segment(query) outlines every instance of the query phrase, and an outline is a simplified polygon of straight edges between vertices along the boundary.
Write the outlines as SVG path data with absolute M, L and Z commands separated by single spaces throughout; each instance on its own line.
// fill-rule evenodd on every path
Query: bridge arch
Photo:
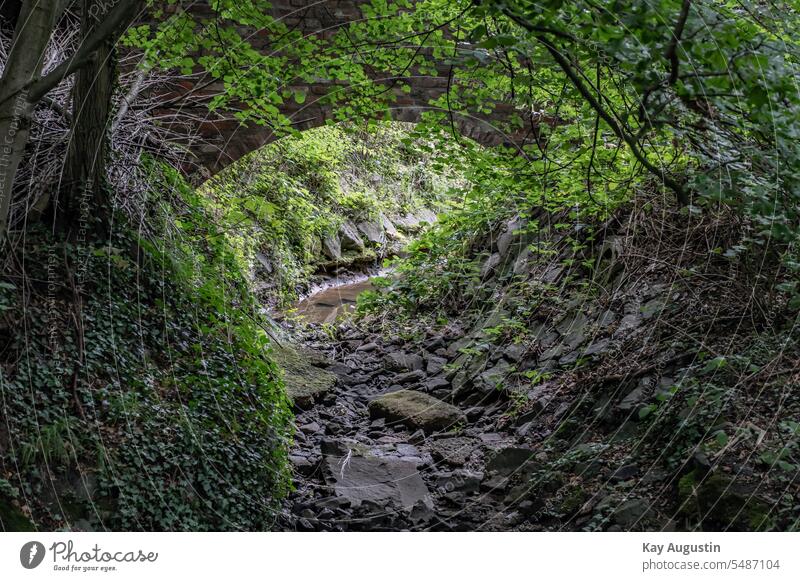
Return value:
M 233 114 L 208 114 L 208 102 L 224 90 L 224 84 L 199 74 L 185 80 L 161 96 L 167 104 L 156 112 L 168 127 L 173 119 L 176 129 L 187 134 L 188 171 L 203 178 L 212 176 L 247 154 L 279 138 L 270 128 L 252 123 L 243 125 Z M 511 103 L 495 103 L 492 113 L 469 115 L 453 112 L 452 123 L 459 134 L 485 146 L 509 145 L 517 148 L 533 142 L 538 138 L 537 125 L 530 115 L 517 110 Z M 330 36 L 340 28 L 363 18 L 361 8 L 369 0 L 328 0 L 310 3 L 303 0 L 273 0 L 272 15 L 306 35 Z M 393 98 L 390 112 L 392 120 L 417 123 L 424 112 L 436 109 L 431 105 L 448 91 L 450 67 L 437 67 L 436 74 L 422 75 L 410 70 L 406 76 L 372 80 L 379 83 L 385 83 Z M 287 89 L 307 95 L 303 103 L 287 98 L 279 108 L 280 113 L 292 121 L 292 127 L 300 131 L 324 125 L 331 120 L 337 120 L 335 107 L 324 97 L 333 91 L 347 90 L 347 84 L 319 80 L 312 83 L 290 85 Z M 523 119 L 523 126 L 508 134 L 498 129 L 515 116 Z M 258 31 L 244 29 L 242 35 L 251 39 L 258 50 L 266 50 L 268 39 L 260 47 Z M 207 0 L 193 4 L 193 11 L 199 17 L 209 10 Z M 402 90 L 403 84 L 411 90 Z

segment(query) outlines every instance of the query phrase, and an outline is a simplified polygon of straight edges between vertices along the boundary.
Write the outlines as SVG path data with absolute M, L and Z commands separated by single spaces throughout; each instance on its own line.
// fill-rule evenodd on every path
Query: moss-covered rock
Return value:
M 459 423 L 467 421 L 464 414 L 456 407 L 423 393 L 409 390 L 402 390 L 383 395 L 369 404 L 370 415 L 375 418 L 383 418 L 405 424 L 414 429 L 421 429 L 428 432 L 447 429 Z
M 311 354 L 299 351 L 291 346 L 285 345 L 275 347 L 273 352 L 276 363 L 284 370 L 284 382 L 287 394 L 295 407 L 302 409 L 308 408 L 320 397 L 330 390 L 336 384 L 336 375 L 318 366 L 322 363 Z

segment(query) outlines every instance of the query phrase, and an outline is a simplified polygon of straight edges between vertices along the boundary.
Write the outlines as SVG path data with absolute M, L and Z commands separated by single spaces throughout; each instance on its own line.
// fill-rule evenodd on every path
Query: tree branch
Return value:
M 71 58 L 63 62 L 49 73 L 30 84 L 28 95 L 28 101 L 35 103 L 67 77 L 90 62 L 94 53 L 103 42 L 118 40 L 125 29 L 134 19 L 139 10 L 139 2 L 134 0 L 118 0 L 113 9 L 107 14 L 106 18 L 95 27 L 93 31 L 82 43 L 80 47 Z
M 537 41 L 543 45 L 553 58 L 579 93 L 619 138 L 627 144 L 636 159 L 652 174 L 658 177 L 669 188 L 676 194 L 677 201 L 682 205 L 689 205 L 689 196 L 683 185 L 667 174 L 664 170 L 657 167 L 646 157 L 635 137 L 626 131 L 613 115 L 606 110 L 572 67 L 570 60 L 546 37 L 542 34 L 535 32 L 537 28 L 524 19 L 504 8 L 504 13 L 525 29 L 533 33 Z

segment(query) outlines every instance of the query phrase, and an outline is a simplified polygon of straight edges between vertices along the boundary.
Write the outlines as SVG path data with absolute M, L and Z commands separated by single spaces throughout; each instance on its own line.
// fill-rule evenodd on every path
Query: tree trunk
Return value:
M 114 48 L 111 40 L 107 40 L 98 47 L 91 61 L 77 72 L 72 94 L 72 127 L 62 183 L 56 202 L 55 213 L 56 225 L 64 230 L 74 232 L 90 228 L 96 233 L 103 235 L 107 234 L 111 216 L 111 201 L 108 195 L 106 164 L 109 149 L 108 140 L 115 76 Z M 82 38 L 88 38 L 100 21 L 104 0 L 82 0 Z
M 64 4 L 58 0 L 24 0 L 13 37 L 11 51 L 0 84 L 0 240 L 7 232 L 15 175 L 23 156 L 29 133 L 34 107 L 25 88 L 40 76 L 44 53 L 54 27 Z

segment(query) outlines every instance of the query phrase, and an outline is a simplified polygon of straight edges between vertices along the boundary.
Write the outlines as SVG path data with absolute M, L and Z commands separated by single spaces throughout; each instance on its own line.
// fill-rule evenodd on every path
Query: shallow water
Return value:
M 319 323 L 331 323 L 341 315 L 354 310 L 358 295 L 363 292 L 374 288 L 369 278 L 365 279 L 328 287 L 301 300 L 293 305 L 294 313 L 310 322 Z

